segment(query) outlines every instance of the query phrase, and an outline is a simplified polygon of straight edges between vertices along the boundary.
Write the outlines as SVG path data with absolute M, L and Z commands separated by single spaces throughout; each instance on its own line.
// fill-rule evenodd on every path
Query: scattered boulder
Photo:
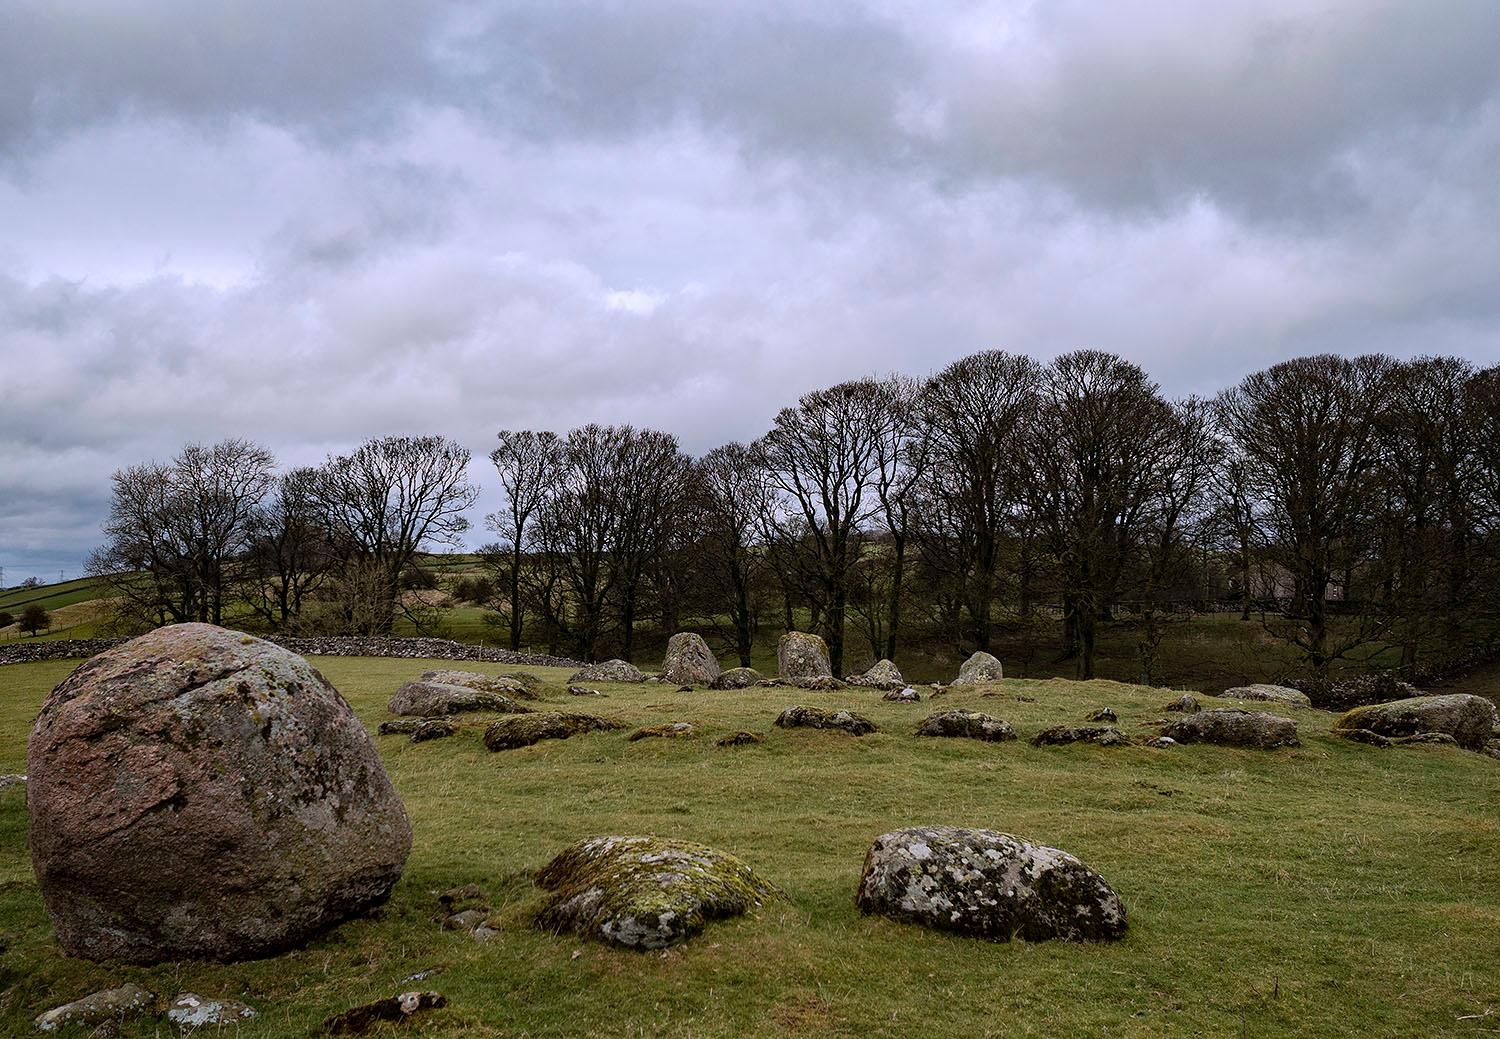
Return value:
M 683 632 L 673 635 L 669 640 L 661 673 L 663 681 L 689 685 L 698 684 L 710 685 L 721 675 L 721 669 L 713 653 L 701 635 L 691 632 Z
M 458 726 L 447 719 L 422 719 L 409 736 L 412 743 L 418 743 L 452 736 L 459 731 Z
M 1498 723 L 1495 704 L 1486 698 L 1470 694 L 1447 694 L 1412 698 L 1355 708 L 1335 721 L 1336 730 L 1363 729 L 1388 737 L 1412 736 L 1421 733 L 1445 733 L 1466 749 L 1481 750 L 1494 735 Z
M 362 1005 L 325 1019 L 321 1028 L 324 1034 L 333 1035 L 363 1034 L 383 1022 L 396 1022 L 405 1021 L 420 1012 L 445 1006 L 448 1000 L 440 993 L 429 991 L 411 991 Z
M 1267 713 L 1246 711 L 1238 708 L 1216 708 L 1188 715 L 1167 725 L 1162 734 L 1182 743 L 1207 743 L 1232 746 L 1265 749 L 1300 746 L 1295 722 L 1290 719 Z
M 648 679 L 645 673 L 627 661 L 620 659 L 612 659 L 587 665 L 568 678 L 569 685 L 595 682 L 642 683 Z
M 514 749 L 531 745 L 545 739 L 566 739 L 582 733 L 621 729 L 625 727 L 622 722 L 586 714 L 562 712 L 543 712 L 502 719 L 491 724 L 486 728 L 483 738 L 486 748 L 492 751 Z
M 166 1011 L 167 1020 L 185 1031 L 214 1031 L 236 1026 L 257 1016 L 257 1012 L 251 1007 L 235 1000 L 206 998 L 192 992 L 184 992 L 173 998 Z
M 1293 708 L 1310 708 L 1313 704 L 1306 694 L 1294 688 L 1265 683 L 1255 683 L 1250 685 L 1226 689 L 1219 695 L 1224 698 L 1231 698 L 1250 701 L 1270 702 Z
M 891 702 L 912 703 L 921 701 L 921 695 L 912 687 L 907 687 L 887 692 L 882 696 L 882 700 Z
M 59 942 L 68 955 L 148 964 L 169 959 L 249 960 L 293 947 L 384 900 L 401 873 L 411 845 L 411 825 L 368 733 L 340 694 L 302 658 L 268 642 L 207 624 L 184 624 L 161 628 L 90 659 L 55 688 L 44 703 L 28 741 L 30 842 L 35 873 Z
M 573 685 L 569 685 L 567 689 L 568 694 L 573 696 L 594 697 L 603 697 L 607 695 L 596 689 Z
M 877 727 L 871 721 L 846 710 L 833 711 L 799 705 L 787 708 L 776 718 L 774 725 L 783 728 L 808 727 L 818 729 L 838 729 L 856 736 L 863 736 L 877 731 Z
M 27 779 L 26 775 L 22 774 L 12 774 L 8 775 L 0 775 L 0 796 L 13 788 L 20 788 L 24 791 Z
M 438 684 L 457 686 L 519 699 L 537 699 L 536 693 L 530 685 L 513 675 L 491 676 L 476 672 L 443 669 L 426 671 L 421 676 L 421 680 Z M 527 675 L 539 686 L 541 681 L 533 675 Z
M 898 690 L 906 686 L 905 680 L 893 662 L 883 658 L 861 674 L 847 680 L 846 684 L 880 690 Z
M 414 718 L 401 718 L 383 721 L 378 728 L 378 735 L 410 735 L 422 724 L 429 719 L 418 717 Z
M 1425 732 L 1402 737 L 1390 737 L 1391 745 L 1402 745 L 1421 744 L 1451 746 L 1459 746 L 1458 741 L 1452 736 L 1446 733 L 1436 732 Z
M 1085 941 L 1119 939 L 1127 928 L 1125 907 L 1105 879 L 1068 853 L 991 830 L 930 826 L 886 833 L 875 840 L 867 854 L 856 900 L 861 912 L 998 942 L 1012 939 Z
M 524 713 L 532 710 L 506 694 L 424 680 L 419 680 L 403 684 L 388 702 L 388 712 L 397 715 L 430 717 L 474 711 L 489 711 L 505 713 Z
M 736 690 L 756 686 L 764 680 L 764 676 L 754 668 L 746 667 L 737 667 L 722 671 L 718 677 L 711 683 L 711 688 L 718 690 Z
M 778 644 L 778 677 L 793 683 L 809 679 L 833 677 L 827 644 L 819 635 L 800 632 L 789 632 L 782 635 Z
M 846 688 L 846 684 L 840 680 L 831 676 L 818 676 L 795 680 L 792 684 L 799 688 L 815 691 L 838 691 Z
M 537 927 L 555 933 L 571 933 L 630 948 L 658 949 L 677 944 L 701 932 L 707 921 L 741 915 L 781 893 L 735 856 L 692 842 L 647 836 L 606 836 L 585 840 L 564 850 L 537 875 L 537 884 L 552 895 L 534 920 Z
M 920 724 L 916 731 L 917 736 L 971 738 L 991 742 L 1013 740 L 1017 737 L 1011 726 L 1006 722 L 983 713 L 962 709 L 955 709 L 931 714 Z
M 100 991 L 42 1013 L 33 1022 L 38 1031 L 49 1032 L 71 1026 L 95 1028 L 109 1024 L 117 1025 L 122 1021 L 155 1011 L 156 995 L 132 982 L 118 987 Z
M 473 903 L 481 904 L 488 909 L 483 890 L 476 884 L 470 883 L 445 890 L 437 895 L 438 903 L 448 909 Z
M 950 685 L 971 685 L 1003 679 L 1003 666 L 997 658 L 987 652 L 979 651 L 971 655 L 960 667 L 958 675 Z
M 642 727 L 634 732 L 628 737 L 628 741 L 636 741 L 647 738 L 679 738 L 693 735 L 696 730 L 692 724 L 687 722 L 674 722 Z
M 1158 736 L 1146 742 L 1145 746 L 1154 749 L 1169 749 L 1178 745 L 1176 740 L 1167 736 Z
M 1387 749 L 1393 745 L 1393 741 L 1387 737 L 1366 729 L 1344 729 L 1334 728 L 1331 734 L 1349 741 Z
M 472 932 L 481 926 L 486 924 L 488 919 L 488 911 L 476 908 L 470 908 L 453 913 L 444 920 L 443 926 L 445 930 L 459 930 Z
M 525 699 L 540 699 L 545 687 L 545 683 L 541 677 L 531 672 L 525 671 L 512 671 L 503 673 L 496 677 L 510 679 L 520 684 L 525 693 L 515 694 Z
M 1118 717 L 1115 711 L 1108 707 L 1103 707 L 1092 712 L 1088 715 L 1085 720 L 1093 722 L 1101 722 L 1114 723 L 1119 721 Z
M 716 741 L 716 745 L 720 747 L 733 747 L 759 744 L 764 742 L 764 736 L 757 733 L 742 730 L 723 737 Z
M 1190 714 L 1199 712 L 1202 708 L 1201 702 L 1195 697 L 1188 693 L 1183 693 L 1175 700 L 1163 705 L 1162 710 L 1169 712 L 1177 712 Z
M 1037 747 L 1063 745 L 1079 742 L 1087 742 L 1102 746 L 1125 746 L 1131 743 L 1130 738 L 1114 726 L 1081 726 L 1073 727 L 1062 725 L 1045 729 L 1035 735 L 1030 742 Z

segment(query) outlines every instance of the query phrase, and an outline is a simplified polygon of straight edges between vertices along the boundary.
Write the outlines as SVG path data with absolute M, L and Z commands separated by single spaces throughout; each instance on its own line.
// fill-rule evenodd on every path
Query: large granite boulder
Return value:
M 936 929 L 994 941 L 1059 939 L 1073 941 L 1103 940 L 1121 938 L 1127 927 L 1125 907 L 1104 878 L 1068 853 L 991 830 L 930 826 L 900 830 L 877 837 L 867 855 L 856 898 L 859 910 Z
M 898 668 L 889 659 L 882 659 L 861 674 L 848 679 L 848 684 L 885 691 L 902 689 L 906 686 L 906 682 Z
M 960 667 L 958 675 L 951 684 L 956 685 L 968 685 L 996 681 L 1003 678 L 1003 667 L 999 660 L 987 652 L 979 651 L 971 655 Z
M 483 741 L 489 751 L 509 750 L 532 745 L 546 739 L 567 739 L 575 735 L 598 731 L 617 730 L 625 727 L 623 722 L 586 714 L 566 712 L 542 712 L 504 719 L 490 724 L 484 732 Z
M 400 875 L 412 842 L 408 817 L 363 726 L 339 693 L 301 657 L 265 641 L 202 623 L 161 628 L 88 660 L 49 694 L 33 727 L 28 750 L 30 841 L 34 868 L 58 941 L 69 955 L 143 963 L 190 958 L 241 960 L 285 950 L 384 900 Z
M 647 676 L 638 668 L 627 661 L 617 658 L 587 665 L 568 678 L 569 686 L 594 682 L 639 683 L 645 682 Z
M 855 736 L 863 736 L 877 731 L 877 727 L 870 720 L 846 710 L 829 710 L 798 705 L 786 708 L 773 722 L 777 727 L 786 728 L 805 727 L 819 729 L 837 729 Z
M 525 713 L 532 710 L 504 693 L 487 691 L 467 686 L 446 684 L 426 679 L 404 683 L 388 702 L 388 712 L 398 715 L 432 717 L 476 711 L 489 711 L 505 713 Z
M 1365 730 L 1387 737 L 1406 737 L 1424 733 L 1441 733 L 1452 737 L 1459 745 L 1471 750 L 1482 750 L 1495 734 L 1497 726 L 1497 711 L 1494 703 L 1485 698 L 1470 694 L 1447 694 L 1412 698 L 1355 708 L 1338 719 L 1334 727 L 1343 730 Z
M 929 715 L 917 728 L 916 735 L 934 737 L 960 737 L 978 739 L 983 741 L 998 742 L 1017 739 L 1014 730 L 1007 722 L 984 713 L 961 709 L 953 709 Z
M 1310 708 L 1312 704 L 1310 698 L 1304 693 L 1294 688 L 1264 683 L 1255 683 L 1250 685 L 1226 689 L 1219 695 L 1224 698 L 1268 702 L 1294 708 Z
M 458 686 L 520 699 L 537 699 L 541 681 L 533 675 L 519 673 L 512 675 L 491 676 L 476 672 L 446 669 L 424 671 L 420 678 L 424 681 L 453 686 Z
M 748 688 L 758 685 L 765 677 L 754 668 L 746 667 L 737 667 L 722 671 L 712 684 L 712 688 L 718 690 L 735 690 Z
M 807 680 L 833 677 L 827 644 L 820 636 L 801 632 L 789 632 L 781 636 L 778 645 L 778 675 L 781 679 L 794 683 Z
M 537 874 L 537 884 L 552 894 L 535 919 L 536 927 L 556 933 L 571 933 L 632 949 L 658 949 L 677 944 L 699 933 L 708 921 L 740 915 L 781 893 L 737 857 L 699 844 L 650 836 L 608 836 L 589 839 L 565 849 Z
M 1263 749 L 1300 746 L 1296 724 L 1293 720 L 1264 712 L 1251 712 L 1236 708 L 1215 708 L 1188 715 L 1167 725 L 1161 734 L 1180 743 L 1205 743 Z
M 661 673 L 662 681 L 682 685 L 712 685 L 722 672 L 714 655 L 702 636 L 691 632 L 680 632 L 669 638 Z

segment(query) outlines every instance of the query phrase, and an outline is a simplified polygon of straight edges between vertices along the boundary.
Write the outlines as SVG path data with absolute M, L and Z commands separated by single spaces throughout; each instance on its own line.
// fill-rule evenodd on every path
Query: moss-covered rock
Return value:
M 43 1033 L 66 1029 L 81 1032 L 86 1029 L 99 1029 L 95 1034 L 103 1034 L 103 1029 L 155 1011 L 157 996 L 133 983 L 126 983 L 120 987 L 96 992 L 45 1012 L 35 1019 L 35 1028 Z
M 1012 727 L 1005 721 L 983 713 L 964 709 L 955 709 L 930 714 L 916 729 L 917 736 L 970 738 L 992 742 L 1014 740 L 1016 735 Z
M 648 836 L 604 836 L 582 841 L 564 850 L 536 875 L 537 884 L 551 895 L 535 919 L 536 927 L 556 933 L 570 933 L 629 948 L 658 949 L 677 944 L 701 932 L 707 921 L 740 915 L 774 897 L 785 897 L 737 857 L 696 843 Z
M 875 724 L 869 720 L 846 710 L 835 711 L 798 705 L 785 709 L 774 722 L 776 726 L 784 728 L 806 727 L 820 729 L 837 729 L 859 737 L 877 731 Z
M 1496 706 L 1489 699 L 1470 694 L 1447 694 L 1412 698 L 1355 708 L 1338 719 L 1334 727 L 1343 730 L 1363 729 L 1388 737 L 1406 737 L 1424 733 L 1445 733 L 1466 749 L 1481 750 L 1495 734 L 1497 715 Z
M 424 680 L 404 683 L 387 704 L 391 714 L 430 717 L 476 711 L 490 711 L 506 713 L 524 713 L 532 710 L 506 694 Z
M 920 702 L 922 698 L 920 694 L 915 688 L 909 686 L 889 691 L 882 696 L 882 700 L 891 702 L 908 703 Z
M 987 652 L 980 651 L 974 653 L 961 665 L 958 675 L 951 684 L 958 685 L 971 685 L 1003 679 L 1003 666 L 999 660 Z
M 712 688 L 719 690 L 735 690 L 753 687 L 759 684 L 764 680 L 764 676 L 754 668 L 746 667 L 736 667 L 721 672 L 717 679 L 712 683 Z
M 1030 742 L 1035 746 L 1050 746 L 1086 742 L 1102 746 L 1125 746 L 1131 743 L 1130 739 L 1118 729 L 1112 726 L 1072 726 L 1060 725 L 1045 729 L 1035 735 Z
M 848 679 L 846 684 L 880 690 L 898 690 L 906 686 L 905 679 L 893 662 L 883 658 L 861 674 Z
M 520 699 L 536 699 L 535 695 L 527 683 L 512 675 L 491 676 L 476 672 L 458 670 L 440 669 L 426 671 L 421 676 L 421 680 L 440 684 L 458 686 Z M 534 680 L 541 683 L 533 676 L 529 676 Z
M 867 855 L 855 903 L 862 912 L 882 915 L 897 920 L 993 941 L 1044 940 L 1096 941 L 1122 938 L 1127 926 L 1125 909 L 1117 894 L 1100 875 L 1066 852 L 992 830 L 929 826 L 886 833 L 875 840 Z
M 571 675 L 567 682 L 572 686 L 594 682 L 643 683 L 648 679 L 645 673 L 627 661 L 620 659 L 613 659 L 590 664 Z
M 794 680 L 791 684 L 799 688 L 816 691 L 838 691 L 846 688 L 846 683 L 832 676 L 816 676 Z
M 715 744 L 720 747 L 736 747 L 764 743 L 764 737 L 757 733 L 741 730 L 718 739 Z
M 1189 715 L 1166 726 L 1161 733 L 1181 743 L 1205 743 L 1263 749 L 1300 746 L 1296 724 L 1293 720 L 1263 712 L 1251 712 L 1236 708 L 1216 708 Z
M 1310 708 L 1313 704 L 1306 694 L 1294 688 L 1265 683 L 1255 683 L 1250 685 L 1230 688 L 1225 690 L 1219 695 L 1224 698 L 1273 703 L 1292 708 Z
M 541 712 L 499 720 L 489 725 L 484 732 L 484 744 L 491 751 L 514 749 L 531 745 L 545 739 L 566 739 L 576 735 L 596 731 L 617 730 L 625 727 L 622 722 L 581 713 L 559 712 Z
M 721 669 L 711 650 L 702 636 L 692 632 L 680 632 L 672 636 L 668 642 L 661 671 L 663 682 L 691 685 L 710 685 L 721 675 Z
M 820 636 L 802 632 L 788 632 L 781 636 L 778 645 L 778 678 L 795 683 L 803 680 L 833 677 L 827 644 Z
M 1169 712 L 1175 712 L 1189 714 L 1197 713 L 1202 710 L 1202 705 L 1198 698 L 1188 693 L 1183 693 L 1175 700 L 1163 705 L 1162 710 Z
M 524 691 L 521 698 L 530 699 L 541 699 L 545 689 L 545 681 L 539 676 L 529 671 L 513 671 L 502 673 L 499 677 L 512 680 L 520 684 Z

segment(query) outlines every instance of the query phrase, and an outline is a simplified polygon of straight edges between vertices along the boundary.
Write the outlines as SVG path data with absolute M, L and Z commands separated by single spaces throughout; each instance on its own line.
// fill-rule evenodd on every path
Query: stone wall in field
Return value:
M 486 647 L 433 638 L 329 637 L 271 637 L 271 641 L 303 656 L 325 655 L 418 658 L 464 661 L 483 661 L 524 666 L 579 668 L 583 663 L 572 659 Z M 87 658 L 126 641 L 122 639 L 90 639 L 84 640 L 19 641 L 0 644 L 0 665 L 59 659 Z

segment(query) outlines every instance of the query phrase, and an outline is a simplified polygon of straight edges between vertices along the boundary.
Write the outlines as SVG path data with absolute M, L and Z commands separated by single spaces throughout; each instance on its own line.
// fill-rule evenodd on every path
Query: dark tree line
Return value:
M 1231 608 L 1293 647 L 1316 674 L 1353 655 L 1389 647 L 1410 670 L 1490 649 L 1495 541 L 1500 520 L 1500 370 L 1477 371 L 1456 358 L 1303 357 L 1254 373 L 1213 399 L 1170 400 L 1140 367 L 1109 353 L 1079 350 L 1045 362 L 992 350 L 960 359 L 928 378 L 863 378 L 809 393 L 779 412 L 763 437 L 689 457 L 669 433 L 623 425 L 590 425 L 566 433 L 503 430 L 490 457 L 504 505 L 485 522 L 495 539 L 479 553 L 489 575 L 464 582 L 514 649 L 534 644 L 588 658 L 639 655 L 682 626 L 710 632 L 744 665 L 758 640 L 792 627 L 825 635 L 835 667 L 923 648 L 990 649 L 1015 629 L 1053 628 L 1055 653 L 1092 677 L 1103 626 L 1129 621 L 1143 679 L 1158 679 L 1161 639 L 1186 609 Z M 114 574 L 123 602 L 148 621 L 220 620 L 230 595 L 246 600 L 268 626 L 304 626 L 311 611 L 325 627 L 381 633 L 412 608 L 405 585 L 422 552 L 459 543 L 476 496 L 464 448 L 437 436 L 375 439 L 320 466 L 276 474 L 270 454 L 241 440 L 188 448 L 173 462 L 132 467 L 116 473 L 111 518 L 94 570 Z

